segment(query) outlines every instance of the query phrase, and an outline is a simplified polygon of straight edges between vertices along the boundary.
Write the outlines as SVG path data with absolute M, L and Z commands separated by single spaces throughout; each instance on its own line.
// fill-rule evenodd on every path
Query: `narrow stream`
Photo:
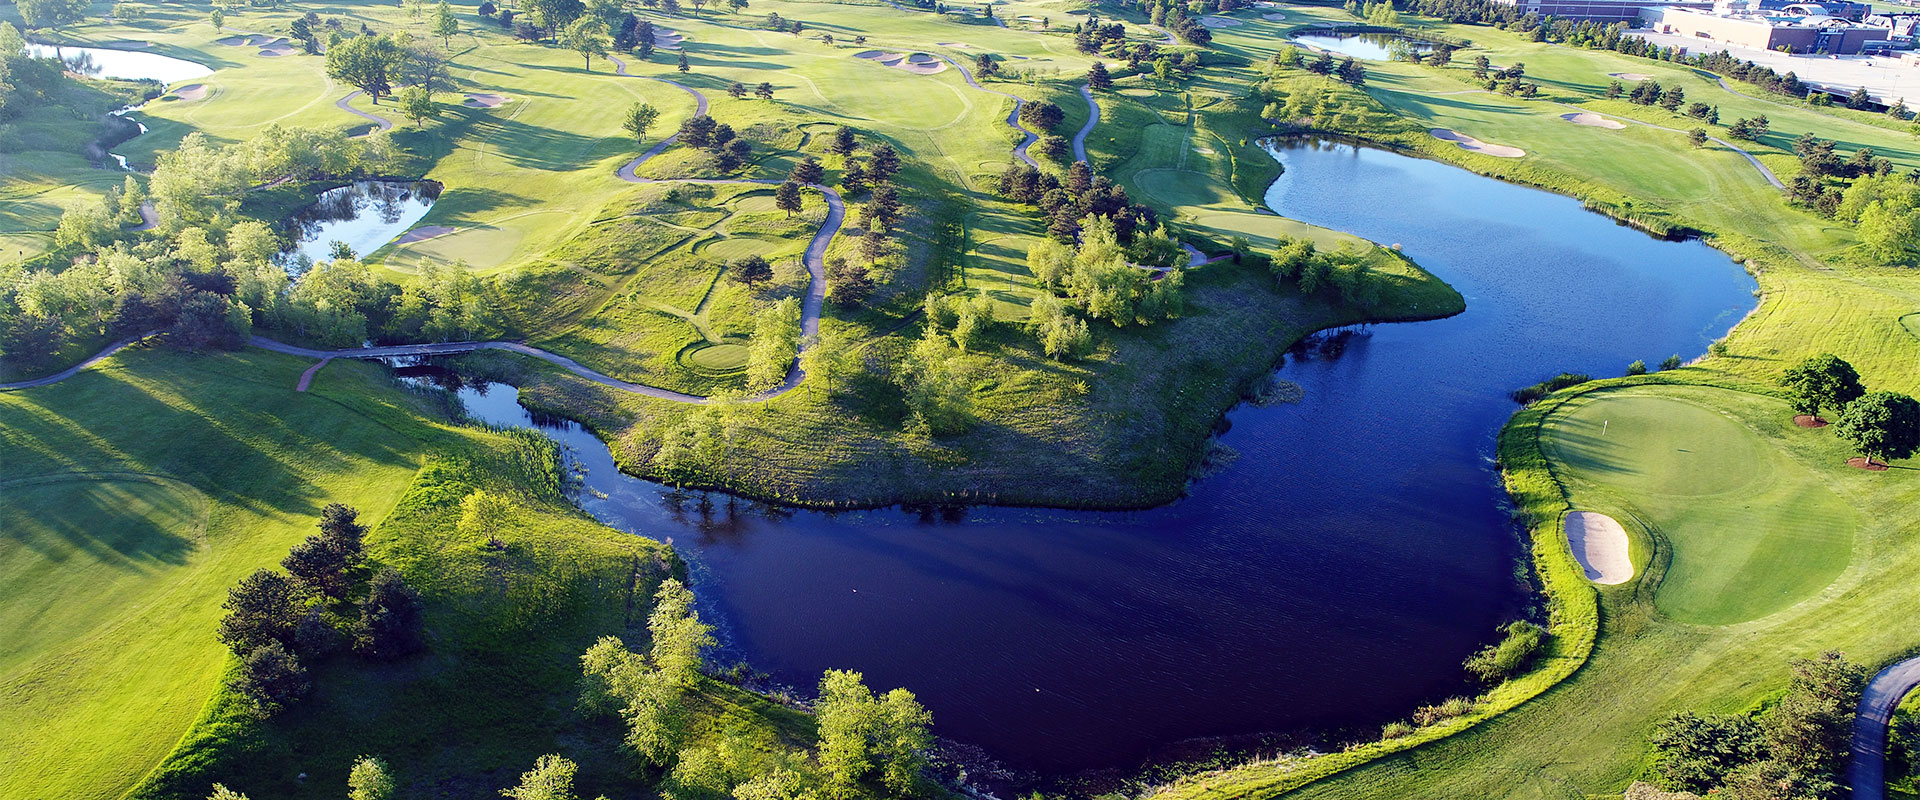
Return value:
M 1699 243 L 1658 241 L 1585 211 L 1572 199 L 1510 185 L 1437 163 L 1346 145 L 1294 143 L 1273 150 L 1288 170 L 1267 195 L 1278 213 L 1395 244 L 1465 294 L 1469 311 L 1448 320 L 1331 331 L 1294 347 L 1280 373 L 1307 389 L 1300 404 L 1232 409 L 1223 442 L 1241 455 L 1226 471 L 1196 484 L 1185 499 L 1147 512 L 1107 513 L 995 508 L 889 509 L 847 513 L 793 512 L 708 493 L 683 493 L 618 473 L 603 443 L 572 422 L 542 429 L 570 449 L 586 472 L 582 506 L 611 526 L 671 542 L 691 561 L 706 614 L 722 623 L 725 648 L 790 685 L 809 688 L 824 668 L 856 668 L 876 687 L 911 687 L 933 711 L 940 734 L 981 746 L 1014 767 L 1055 775 L 1096 768 L 1129 768 L 1204 736 L 1246 746 L 1262 731 L 1368 730 L 1425 703 L 1470 690 L 1459 664 L 1532 601 L 1515 574 L 1523 554 L 1493 464 L 1494 435 L 1514 408 L 1507 392 L 1566 370 L 1618 375 L 1630 360 L 1696 356 L 1754 305 L 1754 282 L 1727 257 Z M 463 389 L 472 415 L 499 424 L 531 424 L 510 386 Z

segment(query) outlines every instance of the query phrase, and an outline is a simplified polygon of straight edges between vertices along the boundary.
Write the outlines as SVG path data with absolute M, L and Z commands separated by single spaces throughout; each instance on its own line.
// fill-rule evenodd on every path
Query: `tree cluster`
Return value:
M 686 696 L 701 680 L 702 652 L 714 644 L 710 627 L 698 617 L 692 592 L 677 580 L 667 578 L 657 589 L 648 622 L 652 645 L 645 655 L 630 650 L 617 637 L 603 637 L 582 656 L 579 709 L 588 716 L 620 715 L 627 725 L 626 746 L 647 763 L 660 768 L 672 764 L 686 736 L 689 713 Z
M 1027 262 L 1031 274 L 1049 291 L 1062 293 L 1073 306 L 1093 319 L 1106 319 L 1116 326 L 1145 325 L 1179 316 L 1185 310 L 1181 290 L 1185 279 L 1179 265 L 1185 254 L 1163 227 L 1136 237 L 1132 245 L 1123 245 L 1118 239 L 1114 224 L 1105 217 L 1090 215 L 1081 220 L 1078 246 L 1044 239 L 1029 250 Z
M 1380 282 L 1369 266 L 1370 254 L 1364 250 L 1344 248 L 1331 252 L 1319 250 L 1309 239 L 1282 236 L 1268 265 L 1277 280 L 1293 283 L 1303 294 L 1334 293 L 1342 303 L 1362 308 L 1372 307 L 1380 301 Z
M 711 116 L 698 115 L 689 118 L 683 122 L 679 130 L 679 144 L 706 151 L 710 154 L 712 167 L 721 174 L 733 172 L 744 166 L 751 153 L 751 146 L 743 139 L 738 137 L 730 124 L 716 122 Z
M 230 590 L 217 634 L 242 663 L 233 680 L 233 688 L 252 702 L 259 713 L 267 716 L 304 697 L 312 689 L 305 665 L 329 657 L 350 641 L 353 649 L 367 658 L 385 661 L 398 659 L 424 648 L 420 597 L 393 569 L 383 569 L 373 575 L 366 598 L 358 604 L 358 619 L 350 622 L 333 609 L 351 601 L 352 589 L 365 564 L 363 540 L 366 530 L 352 508 L 336 503 L 323 508 L 318 533 L 293 548 L 282 563 L 286 573 L 261 568 Z
M 998 179 L 997 189 L 1000 196 L 1037 207 L 1049 219 L 1049 233 L 1060 242 L 1073 242 L 1078 236 L 1083 219 L 1091 215 L 1109 220 L 1121 244 L 1131 244 L 1137 231 L 1152 229 L 1158 222 L 1157 215 L 1150 207 L 1132 202 L 1123 188 L 1104 176 L 1095 175 L 1087 162 L 1076 162 L 1069 167 L 1065 180 L 1025 164 L 1010 164 Z
M 1743 800 L 1825 800 L 1839 794 L 1838 779 L 1848 760 L 1851 723 L 1868 675 L 1865 670 L 1834 651 L 1813 659 L 1793 659 L 1791 686 L 1779 703 L 1763 714 L 1702 715 L 1680 711 L 1657 726 L 1651 741 L 1659 757 L 1657 770 L 1668 789 L 1705 795 L 1716 792 Z
M 1870 460 L 1905 459 L 1920 450 L 1920 402 L 1906 395 L 1888 391 L 1868 391 L 1851 364 L 1831 354 L 1819 354 L 1808 358 L 1785 371 L 1779 380 L 1796 412 L 1817 419 L 1823 411 L 1837 410 L 1838 414 L 1832 425 L 1834 432 Z

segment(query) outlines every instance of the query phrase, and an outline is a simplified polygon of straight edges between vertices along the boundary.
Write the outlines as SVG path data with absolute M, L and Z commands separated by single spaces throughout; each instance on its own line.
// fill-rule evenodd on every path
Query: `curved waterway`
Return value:
M 1014 767 L 1050 773 L 1136 765 L 1184 740 L 1218 736 L 1246 745 L 1258 732 L 1368 728 L 1405 715 L 1416 705 L 1468 690 L 1459 663 L 1532 601 L 1514 573 L 1523 554 L 1492 464 L 1495 434 L 1514 408 L 1507 392 L 1564 370 L 1618 375 L 1630 360 L 1698 355 L 1753 305 L 1753 281 L 1725 256 L 1701 244 L 1657 241 L 1548 193 L 1512 186 L 1448 166 L 1369 149 L 1324 144 L 1275 149 L 1288 169 L 1267 196 L 1279 213 L 1394 244 L 1464 293 L 1469 310 L 1449 320 L 1334 331 L 1295 348 L 1279 371 L 1307 389 L 1300 404 L 1232 409 L 1223 441 L 1241 457 L 1176 503 L 1144 512 L 1107 513 L 991 508 L 821 513 L 771 509 L 718 494 L 684 493 L 619 474 L 602 442 L 571 422 L 543 429 L 571 449 L 586 475 L 582 506 L 609 525 L 672 542 L 692 563 L 698 592 L 730 651 L 792 686 L 810 687 L 824 668 L 859 669 L 875 687 L 911 687 L 934 712 L 939 734 L 977 745 Z M 530 424 L 509 386 L 463 390 L 473 415 L 500 424 Z

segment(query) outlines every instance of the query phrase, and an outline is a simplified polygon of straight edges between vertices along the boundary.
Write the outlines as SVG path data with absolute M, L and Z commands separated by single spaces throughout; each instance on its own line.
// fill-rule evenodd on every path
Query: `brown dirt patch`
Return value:
M 1848 466 L 1858 469 L 1869 471 L 1886 471 L 1891 468 L 1887 465 L 1862 457 L 1854 457 L 1847 460 Z
M 1794 424 L 1802 428 L 1818 428 L 1825 427 L 1829 424 L 1827 421 L 1811 415 L 1801 414 L 1795 416 L 1793 419 Z

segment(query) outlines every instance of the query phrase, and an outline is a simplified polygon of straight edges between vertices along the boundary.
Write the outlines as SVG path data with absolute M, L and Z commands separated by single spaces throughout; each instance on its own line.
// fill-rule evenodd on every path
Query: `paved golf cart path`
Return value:
M 1888 727 L 1894 710 L 1905 696 L 1920 683 L 1920 656 L 1887 667 L 1872 679 L 1863 694 L 1853 728 L 1851 745 L 1852 759 L 1849 776 L 1853 800 L 1883 800 L 1886 796 L 1885 761 Z

